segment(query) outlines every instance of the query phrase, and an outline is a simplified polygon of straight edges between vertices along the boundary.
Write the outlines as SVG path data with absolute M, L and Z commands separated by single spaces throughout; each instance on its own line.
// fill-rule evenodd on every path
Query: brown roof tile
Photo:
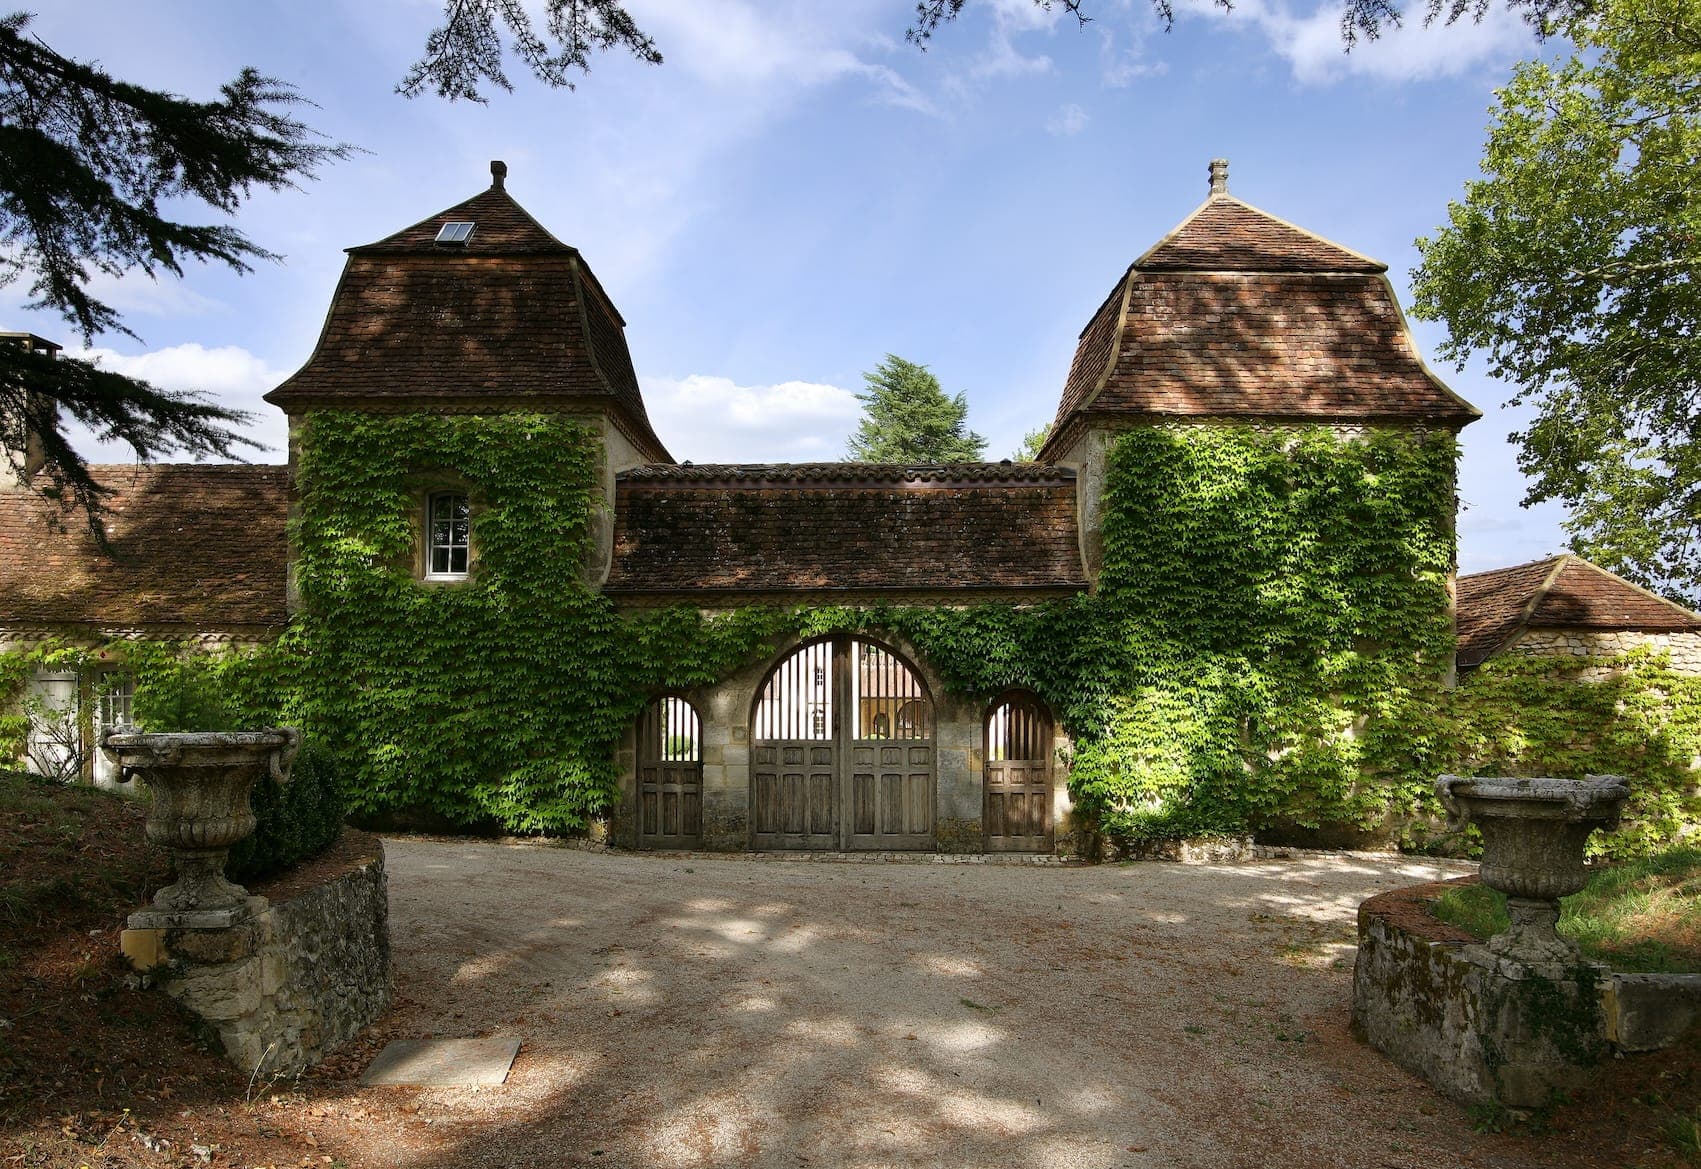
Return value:
M 1385 273 L 1386 265 L 1340 246 L 1225 194 L 1210 198 L 1135 262 L 1135 267 L 1145 271 L 1187 271 Z
M 955 594 L 994 591 L 1067 593 L 1085 587 L 1079 553 L 1072 473 L 1027 465 L 972 464 L 919 468 L 848 463 L 639 469 L 618 476 L 615 560 L 605 591 L 617 597 L 835 593 L 892 594 Z
M 665 461 L 669 456 L 650 426 L 624 335 L 624 322 L 578 252 L 551 236 L 501 188 L 495 187 L 374 244 L 352 248 L 315 351 L 301 369 L 266 396 L 266 400 L 292 413 L 314 408 L 393 409 L 413 407 L 558 409 L 603 406 L 647 457 Z M 433 242 L 442 223 L 471 220 L 476 225 L 465 245 L 443 246 Z
M 1575 555 L 1565 554 L 1540 561 L 1459 577 L 1457 602 L 1458 662 L 1461 668 L 1478 666 L 1521 631 L 1533 628 L 1565 628 L 1661 632 L 1701 630 L 1701 616 L 1644 590 Z
M 108 536 L 114 555 L 101 554 L 80 513 L 65 514 L 57 505 L 25 491 L 0 491 L 0 626 L 32 628 L 80 625 L 109 629 L 162 627 L 213 633 L 279 627 L 286 622 L 288 472 L 286 467 L 258 465 L 110 465 L 90 467 L 97 481 L 115 491 L 109 500 Z
M 1132 265 L 1083 330 L 1044 457 L 1057 457 L 1079 425 L 1087 421 L 1205 417 L 1326 421 L 1408 421 L 1460 425 L 1480 415 L 1427 369 L 1417 351 L 1381 265 L 1223 195 L 1214 197 Z

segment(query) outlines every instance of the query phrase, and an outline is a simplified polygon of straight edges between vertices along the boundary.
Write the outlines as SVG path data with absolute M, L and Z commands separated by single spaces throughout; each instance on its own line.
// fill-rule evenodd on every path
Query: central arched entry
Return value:
M 866 639 L 842 635 L 802 644 L 774 666 L 759 693 L 751 718 L 751 844 L 756 849 L 920 850 L 934 847 L 934 707 L 916 671 L 895 652 Z

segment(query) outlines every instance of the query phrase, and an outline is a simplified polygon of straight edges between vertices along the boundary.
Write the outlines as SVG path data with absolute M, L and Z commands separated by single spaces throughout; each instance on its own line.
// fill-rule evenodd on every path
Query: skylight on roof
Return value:
M 436 243 L 442 245 L 465 244 L 473 232 L 475 224 L 471 222 L 446 222 L 441 227 L 435 239 Z

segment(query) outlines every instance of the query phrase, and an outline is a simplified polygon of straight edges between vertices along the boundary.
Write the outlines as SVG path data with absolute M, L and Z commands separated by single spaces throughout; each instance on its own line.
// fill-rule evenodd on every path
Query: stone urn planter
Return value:
M 225 928 L 248 916 L 247 890 L 225 878 L 223 871 L 229 849 L 254 831 L 255 821 L 248 799 L 254 783 L 264 778 L 285 783 L 301 738 L 293 727 L 260 731 L 156 733 L 117 730 L 107 735 L 103 745 L 118 763 L 120 783 L 140 776 L 153 797 L 146 823 L 146 839 L 171 851 L 176 881 L 155 894 L 152 907 L 130 916 L 130 928 Z
M 1445 775 L 1438 782 L 1436 791 L 1452 820 L 1476 823 L 1483 837 L 1482 883 L 1506 894 L 1511 925 L 1488 941 L 1488 950 L 1500 957 L 1528 965 L 1578 966 L 1582 959 L 1574 943 L 1556 933 L 1560 898 L 1582 890 L 1587 881 L 1583 846 L 1592 831 L 1615 827 L 1630 789 L 1625 778 L 1593 775 L 1580 780 L 1545 778 L 1464 777 Z

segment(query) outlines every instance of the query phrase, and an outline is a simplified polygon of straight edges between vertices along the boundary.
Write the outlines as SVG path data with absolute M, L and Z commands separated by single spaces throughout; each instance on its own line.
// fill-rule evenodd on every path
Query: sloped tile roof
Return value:
M 1058 457 L 1082 425 L 1208 417 L 1256 420 L 1425 422 L 1458 426 L 1480 415 L 1428 370 L 1417 351 L 1382 265 L 1224 195 L 1215 195 L 1130 267 L 1082 331 L 1044 458 Z
M 106 528 L 114 555 L 102 554 L 80 513 L 65 514 L 58 505 L 25 491 L 0 491 L 0 625 L 16 629 L 80 625 L 108 629 L 165 628 L 214 634 L 280 628 L 286 621 L 288 468 L 262 465 L 107 465 L 90 467 L 98 483 L 113 489 Z
M 293 413 L 316 408 L 380 410 L 426 407 L 438 409 L 525 408 L 540 410 L 607 407 L 615 422 L 648 458 L 665 461 L 669 456 L 650 426 L 624 334 L 624 322 L 579 253 L 547 233 L 502 187 L 495 187 L 374 243 L 351 249 L 316 348 L 304 366 L 265 397 L 267 401 Z M 450 221 L 476 224 L 465 245 L 436 245 L 438 228 Z
M 1143 271 L 1194 271 L 1383 273 L 1386 265 L 1317 236 L 1223 193 L 1209 199 L 1135 263 Z
M 1479 665 L 1522 630 L 1536 628 L 1566 628 L 1652 632 L 1701 631 L 1701 616 L 1647 591 L 1575 555 L 1565 554 L 1540 561 L 1459 577 L 1457 589 L 1458 664 L 1462 669 Z
M 1068 593 L 1086 587 L 1079 552 L 1073 473 L 1054 468 L 993 464 L 910 467 L 847 463 L 641 468 L 618 475 L 614 563 L 605 591 L 616 598 L 797 596 L 801 594 L 935 595 L 1004 591 L 1015 593 Z

